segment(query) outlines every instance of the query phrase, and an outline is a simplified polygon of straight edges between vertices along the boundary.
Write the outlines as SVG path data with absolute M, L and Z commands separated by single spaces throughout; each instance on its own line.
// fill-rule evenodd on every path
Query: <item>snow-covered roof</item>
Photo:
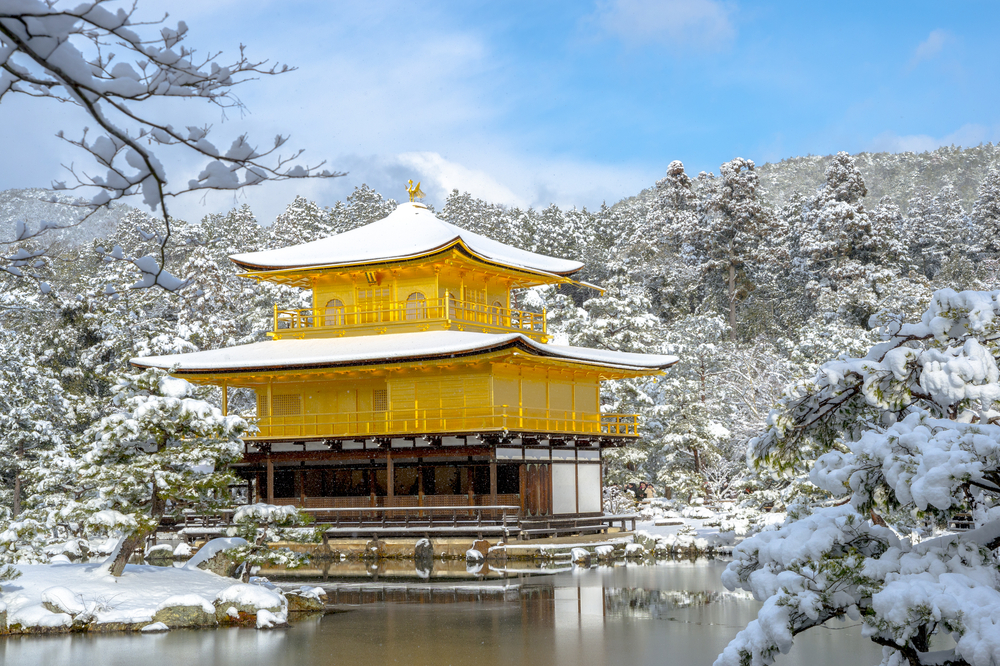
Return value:
M 516 347 L 530 354 L 626 371 L 648 371 L 666 368 L 678 361 L 676 356 L 629 353 L 544 344 L 532 340 L 519 333 L 492 334 L 452 331 L 427 331 L 422 332 L 331 338 L 273 340 L 221 349 L 182 354 L 133 358 L 131 362 L 134 366 L 163 368 L 179 374 L 332 367 L 470 355 Z
M 402 203 L 386 218 L 350 231 L 307 243 L 277 249 L 231 255 L 231 259 L 240 266 L 252 270 L 277 270 L 326 266 L 353 265 L 383 261 L 403 260 L 420 256 L 442 249 L 459 241 L 471 252 L 488 261 L 525 269 L 564 276 L 580 270 L 584 266 L 580 262 L 541 255 L 516 248 L 468 231 L 439 219 L 424 206 L 413 203 Z

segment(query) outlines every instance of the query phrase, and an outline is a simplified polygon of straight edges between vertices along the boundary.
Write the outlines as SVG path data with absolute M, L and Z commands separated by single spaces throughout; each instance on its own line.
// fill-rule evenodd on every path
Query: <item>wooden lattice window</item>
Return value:
M 388 406 L 387 393 L 387 389 L 375 389 L 373 392 L 373 407 L 374 411 L 381 412 L 387 411 Z
M 302 412 L 302 396 L 299 394 L 284 394 L 280 395 L 273 395 L 272 399 L 273 415 L 277 417 L 283 416 L 300 415 Z
M 267 395 L 262 395 L 258 394 L 257 397 L 257 416 L 261 418 L 267 418 L 269 415 L 268 402 Z
M 373 287 L 357 288 L 357 297 L 358 315 L 360 323 L 370 323 L 388 321 L 391 295 L 391 290 L 387 287 Z
M 345 307 L 343 301 L 337 298 L 333 298 L 327 302 L 324 320 L 324 326 L 343 326 L 345 323 Z
M 499 301 L 494 301 L 491 307 L 490 314 L 491 323 L 496 326 L 500 326 L 504 325 L 503 320 L 503 304 Z
M 477 289 L 465 287 L 463 300 L 465 301 L 464 305 L 465 311 L 464 318 L 469 320 L 480 321 L 484 319 L 486 310 L 487 294 L 485 289 Z
M 407 298 L 405 316 L 406 320 L 427 319 L 427 308 L 425 294 L 419 291 L 410 294 Z

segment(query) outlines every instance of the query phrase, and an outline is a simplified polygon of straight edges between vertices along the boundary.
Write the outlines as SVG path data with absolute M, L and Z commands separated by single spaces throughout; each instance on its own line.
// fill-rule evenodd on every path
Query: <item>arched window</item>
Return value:
M 335 298 L 328 301 L 325 312 L 324 323 L 325 326 L 343 326 L 345 323 L 345 308 L 342 300 Z
M 406 303 L 406 312 L 405 316 L 406 320 L 427 319 L 427 309 L 426 298 L 423 292 L 416 291 L 411 293 L 407 298 Z
M 491 323 L 496 326 L 503 326 L 503 304 L 499 301 L 494 301 L 491 307 L 490 318 Z

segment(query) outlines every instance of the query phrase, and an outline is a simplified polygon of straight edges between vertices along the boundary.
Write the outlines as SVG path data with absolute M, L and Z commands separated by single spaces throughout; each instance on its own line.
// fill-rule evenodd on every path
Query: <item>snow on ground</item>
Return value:
M 219 598 L 239 601 L 262 608 L 283 605 L 283 599 L 276 593 L 255 585 L 244 584 L 198 569 L 133 565 L 127 565 L 122 576 L 117 578 L 102 570 L 100 563 L 82 564 L 21 565 L 17 567 L 23 575 L 13 580 L 4 582 L 0 591 L 0 609 L 6 605 L 8 626 L 18 624 L 27 627 L 58 627 L 71 625 L 74 618 L 67 612 L 54 612 L 49 608 L 60 608 L 75 614 L 83 612 L 97 624 L 114 623 L 150 623 L 158 608 L 176 603 L 178 592 L 183 592 L 185 602 L 215 611 L 214 601 Z
M 656 542 L 657 547 L 669 551 L 695 549 L 702 551 L 710 549 L 726 552 L 749 535 L 758 531 L 775 528 L 784 522 L 785 512 L 766 512 L 744 509 L 727 502 L 703 506 L 683 506 L 662 498 L 643 501 L 638 510 L 640 518 L 636 525 L 637 538 Z

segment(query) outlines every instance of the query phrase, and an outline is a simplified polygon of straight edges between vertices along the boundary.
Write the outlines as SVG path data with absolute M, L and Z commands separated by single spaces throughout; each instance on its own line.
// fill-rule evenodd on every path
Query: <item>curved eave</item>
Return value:
M 213 367 L 183 368 L 179 364 L 187 354 L 164 357 L 132 358 L 130 364 L 138 368 L 159 368 L 169 371 L 172 375 L 191 377 L 224 375 L 229 376 L 310 371 L 335 370 L 347 371 L 354 368 L 365 368 L 373 366 L 394 366 L 432 361 L 443 361 L 489 355 L 504 355 L 503 352 L 524 352 L 531 356 L 567 364 L 607 370 L 626 377 L 658 374 L 678 361 L 676 357 L 663 357 L 671 360 L 658 364 L 643 366 L 615 363 L 566 355 L 519 335 L 515 338 L 498 343 L 434 353 L 417 353 L 411 356 L 402 356 L 391 358 L 375 358 L 320 361 L 246 365 L 235 367 Z M 177 358 L 174 363 L 143 363 L 148 359 Z M 256 344 L 279 344 L 276 342 Z
M 300 273 L 343 269 L 373 267 L 390 265 L 428 258 L 456 247 L 472 258 L 490 266 L 519 272 L 535 276 L 547 278 L 546 283 L 557 281 L 572 281 L 567 277 L 582 270 L 583 265 L 569 271 L 552 272 L 544 271 L 537 268 L 500 261 L 477 252 L 467 245 L 460 236 L 437 247 L 408 255 L 378 258 L 355 262 L 347 262 L 298 266 L 271 266 L 257 265 L 236 259 L 237 255 L 230 256 L 230 260 L 250 272 L 242 276 L 268 280 L 268 276 L 289 275 Z

